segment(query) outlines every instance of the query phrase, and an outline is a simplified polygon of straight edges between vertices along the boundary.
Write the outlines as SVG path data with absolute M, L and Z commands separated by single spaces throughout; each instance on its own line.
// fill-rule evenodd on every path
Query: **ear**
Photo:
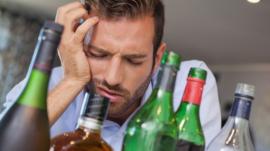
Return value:
M 163 54 L 165 51 L 167 47 L 167 44 L 165 42 L 161 42 L 160 46 L 159 47 L 155 56 L 154 55 L 155 59 L 154 72 L 152 73 L 155 73 L 159 67 L 160 65 L 160 64 Z

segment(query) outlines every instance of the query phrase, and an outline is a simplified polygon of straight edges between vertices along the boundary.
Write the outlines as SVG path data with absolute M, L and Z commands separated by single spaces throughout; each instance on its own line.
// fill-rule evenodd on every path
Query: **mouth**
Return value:
M 97 92 L 103 96 L 107 97 L 108 99 L 109 97 L 110 102 L 115 103 L 121 102 L 120 101 L 123 97 L 123 95 L 119 93 L 112 91 L 109 90 L 105 88 L 97 87 Z

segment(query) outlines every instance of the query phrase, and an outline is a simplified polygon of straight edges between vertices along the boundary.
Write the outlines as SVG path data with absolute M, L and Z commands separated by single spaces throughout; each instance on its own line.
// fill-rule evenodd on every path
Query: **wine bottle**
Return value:
M 204 70 L 199 68 L 191 68 L 187 79 L 187 83 L 185 89 L 181 104 L 180 105 L 176 112 L 176 116 L 178 135 L 177 140 L 178 138 L 177 144 L 176 151 L 204 151 L 205 141 L 205 140 L 200 120 L 199 116 L 199 112 L 202 94 L 205 81 L 207 74 L 208 73 Z
M 112 149 L 101 137 L 101 128 L 103 121 L 106 117 L 108 108 L 109 106 L 109 102 L 108 98 L 99 95 L 94 92 L 93 85 L 88 85 L 85 90 L 86 90 L 81 111 L 81 116 L 79 117 L 77 129 L 74 131 L 61 134 L 55 137 L 51 141 L 51 146 L 50 151 L 93 151 L 91 150 L 100 151 L 112 151 Z
M 180 56 L 173 52 L 169 52 L 168 57 L 164 65 L 162 65 L 158 75 L 158 82 L 151 95 L 147 101 L 137 113 L 133 117 L 128 124 L 126 131 L 122 148 L 123 151 L 175 151 L 177 131 L 176 130 L 176 125 L 172 102 L 173 98 L 173 94 L 176 77 L 180 64 Z
M 47 100 L 47 93 L 48 83 L 53 62 L 61 36 L 63 30 L 62 26 L 53 22 L 46 21 L 44 25 L 40 32 L 33 56 L 31 62 L 27 75 L 27 83 L 22 92 L 18 98 L 15 102 L 7 111 L 1 120 L 0 125 L 0 151 L 48 151 L 50 142 L 46 98 Z
M 253 85 L 246 84 L 242 83 L 238 83 L 235 91 L 234 100 L 230 115 L 226 123 L 219 134 L 216 136 L 210 144 L 207 150 L 210 151 L 255 151 L 254 146 L 251 140 L 250 133 L 249 122 L 249 118 L 251 109 L 251 105 L 254 98 L 255 88 Z

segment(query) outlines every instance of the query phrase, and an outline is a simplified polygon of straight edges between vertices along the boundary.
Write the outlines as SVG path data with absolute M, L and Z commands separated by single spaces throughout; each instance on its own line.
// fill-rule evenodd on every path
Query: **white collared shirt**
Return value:
M 203 61 L 192 60 L 190 61 L 183 61 L 180 66 L 180 70 L 179 70 L 177 75 L 174 93 L 173 105 L 175 110 L 179 107 L 186 83 L 187 76 L 189 71 L 191 67 L 199 67 L 207 70 L 207 77 L 206 82 L 203 93 L 202 98 L 200 109 L 200 118 L 204 133 L 206 141 L 206 147 L 214 137 L 220 131 L 221 127 L 221 115 L 216 82 L 214 77 L 212 73 Z M 144 104 L 151 93 L 156 80 L 156 74 L 155 74 L 144 95 L 143 100 L 139 108 L 127 119 L 125 123 L 121 126 L 113 121 L 105 120 L 103 124 L 102 137 L 113 147 L 114 151 L 119 151 L 121 150 L 124 134 L 127 124 L 130 119 L 141 107 Z M 60 117 L 54 124 L 51 128 L 51 137 L 53 137 L 64 132 L 73 131 L 76 127 L 77 121 L 79 117 L 80 111 L 82 104 L 83 96 L 83 92 L 80 92 L 74 100 Z M 24 86 L 27 80 L 23 80 L 18 84 L 7 94 L 6 101 L 4 105 L 7 108 L 12 105 L 17 98 Z M 63 69 L 60 67 L 53 69 L 50 80 L 49 85 L 49 90 L 56 86 L 63 77 Z M 0 114 L 0 120 L 2 113 L 2 117 L 5 111 Z

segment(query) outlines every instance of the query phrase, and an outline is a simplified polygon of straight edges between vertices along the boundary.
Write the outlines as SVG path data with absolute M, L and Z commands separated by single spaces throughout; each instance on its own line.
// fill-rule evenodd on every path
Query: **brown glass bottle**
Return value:
M 26 75 L 27 82 L 21 93 L 15 102 L 4 111 L 4 115 L 0 120 L 0 151 L 48 151 L 50 143 L 49 128 L 48 118 L 47 113 L 47 103 L 46 105 L 47 92 L 50 74 L 53 66 L 53 60 L 56 54 L 58 45 L 60 41 L 63 28 L 62 26 L 53 22 L 46 21 L 39 35 L 38 39 L 31 62 L 30 67 L 29 65 L 27 76 Z
M 112 148 L 102 139 L 101 134 L 101 128 L 103 121 L 107 114 L 107 110 L 109 106 L 109 102 L 108 98 L 103 97 L 97 94 L 91 93 L 91 91 L 87 87 L 84 99 L 84 103 L 81 111 L 81 115 L 78 121 L 78 127 L 75 131 L 71 132 L 64 133 L 55 137 L 51 140 L 51 146 L 50 151 L 106 151 L 112 151 Z

